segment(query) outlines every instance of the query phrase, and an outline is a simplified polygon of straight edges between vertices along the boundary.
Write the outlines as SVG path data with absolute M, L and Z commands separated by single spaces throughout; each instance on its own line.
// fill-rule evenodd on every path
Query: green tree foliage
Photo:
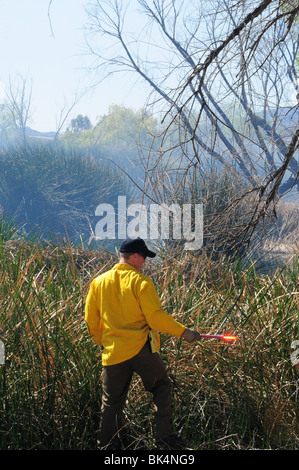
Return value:
M 92 126 L 89 117 L 85 115 L 79 114 L 77 117 L 71 120 L 71 124 L 70 131 L 76 134 L 80 134 L 81 132 L 90 129 Z
M 128 163 L 132 162 L 134 166 L 140 163 L 140 152 L 145 151 L 150 147 L 152 140 L 151 135 L 157 124 L 155 119 L 146 114 L 144 110 L 135 110 L 119 105 L 113 105 L 109 107 L 107 115 L 100 116 L 95 126 L 79 133 L 75 133 L 68 129 L 61 138 L 62 142 L 67 144 L 74 148 L 88 149 L 94 155 L 109 158 L 128 169 Z

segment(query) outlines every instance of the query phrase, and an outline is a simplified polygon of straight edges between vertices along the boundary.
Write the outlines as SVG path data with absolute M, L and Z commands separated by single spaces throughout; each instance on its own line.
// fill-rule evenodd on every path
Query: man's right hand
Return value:
M 200 334 L 196 331 L 188 328 L 187 327 L 182 336 L 182 338 L 185 340 L 189 343 L 192 343 L 196 341 L 201 339 L 201 338 Z

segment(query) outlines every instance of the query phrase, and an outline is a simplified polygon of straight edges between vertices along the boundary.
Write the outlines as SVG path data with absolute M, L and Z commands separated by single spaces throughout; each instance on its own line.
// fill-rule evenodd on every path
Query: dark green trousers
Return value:
M 155 431 L 156 439 L 162 438 L 174 433 L 171 406 L 171 383 L 168 377 L 166 369 L 159 353 L 152 353 L 150 347 L 149 342 L 147 342 L 137 355 L 130 359 L 121 363 L 103 367 L 102 388 L 103 386 L 102 399 L 101 416 L 99 436 L 100 445 L 105 446 L 116 437 L 122 425 L 122 414 L 132 377 L 134 372 L 138 374 L 141 378 L 146 391 L 151 392 L 155 408 Z

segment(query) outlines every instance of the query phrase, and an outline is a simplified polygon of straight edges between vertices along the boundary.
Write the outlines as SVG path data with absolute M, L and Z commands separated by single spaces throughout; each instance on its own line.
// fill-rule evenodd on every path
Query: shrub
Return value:
M 113 203 L 119 194 L 127 195 L 128 189 L 122 175 L 103 160 L 96 160 L 87 154 L 69 150 L 65 150 L 62 146 L 49 145 L 40 147 L 36 146 L 23 149 L 10 149 L 0 153 L 0 163 L 2 171 L 0 177 L 0 205 L 9 216 L 14 218 L 17 223 L 26 224 L 27 233 L 38 233 L 45 236 L 69 237 L 75 241 L 90 236 L 90 227 L 94 227 L 94 213 L 96 206 L 102 202 Z

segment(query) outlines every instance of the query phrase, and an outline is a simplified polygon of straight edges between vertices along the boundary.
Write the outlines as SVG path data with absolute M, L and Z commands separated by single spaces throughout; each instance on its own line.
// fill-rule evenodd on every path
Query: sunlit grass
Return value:
M 254 269 L 242 270 L 237 266 L 214 262 L 202 256 L 199 260 L 188 254 L 166 266 L 163 262 L 148 268 L 147 272 L 152 274 L 165 309 L 181 322 L 204 333 L 235 333 L 240 340 L 230 345 L 214 340 L 203 340 L 192 346 L 176 338 L 163 335 L 161 354 L 167 365 L 173 384 L 173 399 L 175 423 L 182 436 L 189 441 L 194 449 L 298 448 L 298 366 L 293 365 L 290 359 L 292 341 L 299 339 L 298 320 L 298 262 L 294 260 L 285 269 L 260 277 Z M 0 338 L 5 346 L 6 360 L 4 365 L 0 365 L 0 449 L 95 449 L 101 401 L 101 364 L 100 351 L 88 336 L 84 320 L 84 302 L 91 279 L 99 273 L 110 268 L 116 260 L 114 256 L 102 252 L 86 251 L 66 244 L 62 245 L 35 243 L 7 240 L 0 238 Z M 139 379 L 135 376 L 128 398 L 126 413 L 130 427 L 128 433 L 128 448 L 154 448 L 152 424 L 153 412 L 150 396 L 144 391 Z

